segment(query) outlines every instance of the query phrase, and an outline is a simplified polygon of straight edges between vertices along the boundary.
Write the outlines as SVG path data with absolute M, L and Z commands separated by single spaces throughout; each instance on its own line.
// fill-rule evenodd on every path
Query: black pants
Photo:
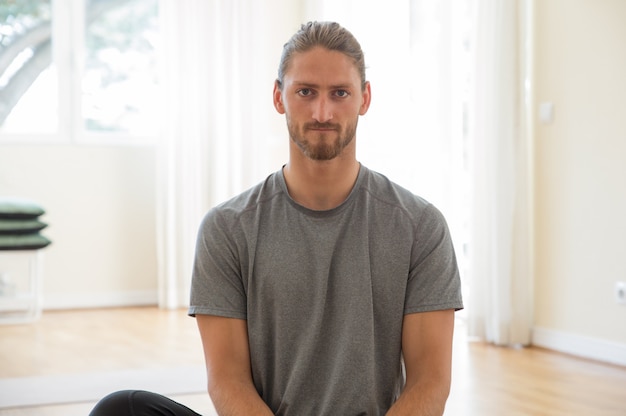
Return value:
M 113 393 L 100 400 L 91 412 L 89 416 L 201 416 L 185 406 L 159 394 L 138 390 L 125 390 Z

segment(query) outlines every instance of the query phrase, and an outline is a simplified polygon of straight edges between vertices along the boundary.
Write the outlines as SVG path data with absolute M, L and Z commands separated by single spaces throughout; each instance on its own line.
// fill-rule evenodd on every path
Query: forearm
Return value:
M 271 416 L 274 414 L 261 398 L 255 388 L 248 383 L 232 382 L 225 382 L 209 386 L 209 394 L 216 410 L 219 416 L 238 416 L 242 415 L 251 416 Z
M 414 383 L 413 385 L 405 387 L 402 393 L 396 402 L 390 409 L 386 415 L 389 416 L 406 416 L 410 415 L 429 416 L 442 416 L 449 393 L 449 384 L 438 381 L 426 381 L 422 383 Z
M 450 390 L 451 374 L 452 344 L 454 321 L 454 310 L 443 310 L 405 315 L 403 324 L 402 345 L 402 350 L 406 371 L 406 386 L 397 401 L 388 412 L 387 416 L 403 416 L 407 415 L 428 416 L 442 416 Z

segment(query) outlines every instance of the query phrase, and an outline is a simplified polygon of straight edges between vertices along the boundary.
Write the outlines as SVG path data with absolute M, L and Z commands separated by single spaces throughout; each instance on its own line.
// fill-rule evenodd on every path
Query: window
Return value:
M 14 0 L 0 3 L 0 134 L 3 140 L 21 141 L 30 137 L 39 140 L 59 140 L 113 142 L 134 142 L 155 137 L 157 132 L 159 93 L 157 56 L 159 35 L 158 20 L 158 0 Z

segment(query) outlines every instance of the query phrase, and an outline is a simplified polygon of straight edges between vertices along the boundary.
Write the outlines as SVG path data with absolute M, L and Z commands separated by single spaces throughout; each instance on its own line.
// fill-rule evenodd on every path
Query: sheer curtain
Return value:
M 473 19 L 473 77 L 470 109 L 472 208 L 469 254 L 470 266 L 470 293 L 469 326 L 471 334 L 498 345 L 526 345 L 530 343 L 533 310 L 532 295 L 533 270 L 532 265 L 532 143 L 527 121 L 529 100 L 527 86 L 529 72 L 528 35 L 529 1 L 475 0 Z
M 161 139 L 157 151 L 157 246 L 159 307 L 176 308 L 188 305 L 190 280 L 197 230 L 203 214 L 211 207 L 252 185 L 273 168 L 271 164 L 280 158 L 280 152 L 275 152 L 277 138 L 273 136 L 271 92 L 282 44 L 272 38 L 283 38 L 294 29 L 279 22 L 282 16 L 272 10 L 283 8 L 290 11 L 287 0 L 279 1 L 162 0 L 160 4 L 162 19 L 164 102 Z
M 189 288 L 188 280 L 180 277 L 190 275 L 195 233 L 203 211 L 210 196 L 210 184 L 209 167 L 205 158 L 210 144 L 206 139 L 211 132 L 210 111 L 210 78 L 211 34 L 213 27 L 207 24 L 205 18 L 211 14 L 210 2 L 188 1 L 177 3 L 161 1 L 163 51 L 162 52 L 163 77 L 165 96 L 162 135 L 157 151 L 157 243 L 159 307 L 176 308 L 184 304 Z

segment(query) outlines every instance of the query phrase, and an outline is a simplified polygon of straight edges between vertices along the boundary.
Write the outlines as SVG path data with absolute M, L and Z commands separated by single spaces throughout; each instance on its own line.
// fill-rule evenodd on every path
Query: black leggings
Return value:
M 100 400 L 91 412 L 89 416 L 201 416 L 187 407 L 164 396 L 154 393 L 138 390 L 123 390 L 111 394 Z

